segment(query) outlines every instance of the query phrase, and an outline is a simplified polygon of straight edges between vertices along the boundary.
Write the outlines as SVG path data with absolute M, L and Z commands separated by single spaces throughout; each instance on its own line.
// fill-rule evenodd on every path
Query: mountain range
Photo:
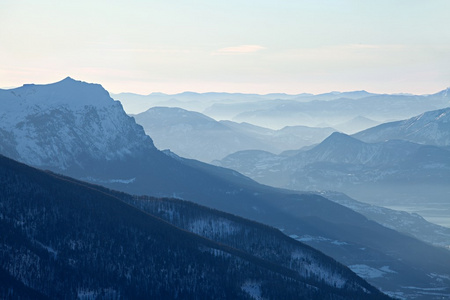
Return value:
M 299 97 L 305 97 L 314 96 L 310 94 L 290 95 L 282 93 L 276 93 L 264 95 L 236 93 L 226 93 L 210 92 L 206 93 L 186 92 L 171 95 L 162 93 L 152 93 L 148 95 L 142 95 L 130 93 L 111 94 L 111 97 L 120 101 L 123 105 L 127 113 L 132 114 L 137 114 L 145 111 L 152 107 L 175 107 L 200 112 L 215 103 L 254 103 L 266 100 L 278 99 L 282 99 L 286 100 L 291 99 L 295 99 Z
M 364 91 L 344 92 L 333 92 L 319 95 L 305 94 L 294 95 L 278 94 L 259 95 L 251 94 L 207 93 L 200 94 L 191 92 L 172 95 L 156 93 L 147 96 L 127 93 L 111 95 L 116 99 L 120 100 L 128 113 L 137 114 L 156 106 L 177 107 L 202 113 L 217 120 L 230 120 L 241 123 L 245 122 L 264 127 L 279 129 L 287 126 L 332 127 L 350 134 L 360 131 L 381 123 L 413 117 L 424 112 L 444 108 L 450 106 L 450 94 L 447 89 L 431 95 L 390 94 L 375 94 Z
M 338 97 L 332 100 L 318 100 L 302 101 L 284 100 L 280 101 L 276 100 L 263 102 L 257 104 L 253 103 L 246 106 L 239 103 L 235 104 L 221 103 L 214 104 L 203 112 L 208 116 L 223 118 L 221 111 L 232 111 L 234 115 L 228 115 L 229 119 L 238 122 L 247 122 L 261 126 L 282 127 L 292 125 L 303 125 L 315 127 L 319 125 L 322 127 L 326 126 L 335 127 L 339 124 L 345 123 L 355 118 L 362 117 L 381 123 L 408 118 L 426 111 L 434 110 L 450 106 L 450 94 L 444 91 L 431 95 L 424 96 L 412 95 L 386 95 L 372 94 L 365 97 L 354 99 Z M 361 127 L 349 128 L 354 132 L 368 128 Z
M 119 102 L 113 100 L 101 86 L 81 82 L 68 78 L 60 82 L 50 85 L 27 85 L 18 89 L 0 91 L 1 118 L 8 121 L 0 123 L 1 153 L 30 165 L 137 195 L 174 196 L 267 224 L 280 229 L 285 233 L 318 249 L 362 275 L 372 284 L 386 292 L 407 297 L 422 296 L 426 289 L 437 288 L 440 294 L 447 293 L 448 279 L 444 275 L 450 273 L 449 267 L 441 262 L 450 260 L 450 253 L 444 249 L 437 248 L 382 226 L 349 209 L 318 195 L 278 189 L 262 185 L 234 171 L 182 158 L 170 152 L 161 152 L 155 148 L 151 139 L 133 119 L 125 114 Z
M 277 130 L 256 126 L 246 123 L 238 123 L 230 121 L 217 121 L 200 113 L 179 108 L 159 107 L 154 107 L 142 113 L 133 116 L 138 124 L 142 125 L 146 133 L 151 137 L 157 148 L 162 149 L 168 149 L 180 156 L 199 160 L 208 163 L 214 160 L 221 159 L 232 153 L 243 150 L 260 149 L 276 153 L 299 148 L 320 142 L 336 130 L 329 128 L 314 128 L 303 126 L 292 126 Z
M 410 203 L 416 201 L 423 202 L 431 196 L 435 202 L 446 203 L 450 192 L 448 181 L 450 177 L 450 152 L 445 148 L 428 145 L 423 145 L 401 140 L 392 140 L 376 143 L 366 143 L 355 138 L 341 133 L 335 132 L 322 142 L 311 149 L 279 155 L 258 151 L 243 151 L 232 154 L 216 163 L 221 166 L 234 169 L 264 184 L 299 190 L 331 190 L 343 192 L 359 200 L 375 204 Z

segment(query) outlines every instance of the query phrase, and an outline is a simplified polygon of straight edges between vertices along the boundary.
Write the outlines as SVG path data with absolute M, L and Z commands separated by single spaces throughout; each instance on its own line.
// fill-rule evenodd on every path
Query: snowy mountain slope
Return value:
M 83 164 L 91 160 L 120 160 L 129 155 L 138 151 L 142 152 L 143 145 L 151 150 L 153 146 L 151 139 L 143 134 L 142 128 L 135 126 L 124 112 L 120 103 L 116 101 L 112 101 L 108 94 L 100 85 L 78 82 L 69 77 L 59 82 L 48 85 L 27 85 L 11 90 L 0 90 L 0 96 L 2 108 L 0 112 L 0 136 L 3 142 L 0 146 L 0 151 L 28 164 L 40 167 L 50 167 L 62 170 L 83 168 Z M 79 161 L 74 161 L 75 156 Z
M 394 139 L 400 139 L 422 144 L 441 146 L 450 146 L 450 107 L 439 109 L 440 110 L 429 111 L 406 120 L 387 123 L 359 132 L 353 135 L 354 137 L 363 141 L 371 143 Z
M 389 268 L 398 273 L 390 273 L 385 277 L 369 280 L 378 287 L 392 291 L 401 290 L 406 291 L 402 286 L 420 286 L 425 288 L 442 284 L 437 277 L 429 277 L 428 274 L 445 274 L 449 271 L 442 264 L 442 254 L 439 250 L 385 228 L 344 207 L 336 204 L 322 197 L 290 191 L 276 189 L 258 184 L 234 171 L 216 167 L 193 160 L 185 159 L 158 151 L 140 126 L 122 112 L 117 114 L 118 121 L 124 122 L 123 127 L 130 128 L 129 135 L 121 136 L 121 131 L 116 135 L 98 136 L 100 131 L 83 129 L 81 120 L 85 116 L 79 114 L 76 107 L 72 109 L 70 104 L 78 98 L 66 96 L 62 90 L 52 96 L 67 100 L 59 110 L 61 117 L 46 116 L 47 108 L 44 104 L 33 112 L 45 116 L 43 124 L 49 123 L 53 126 L 36 126 L 34 120 L 22 119 L 23 127 L 4 126 L 2 133 L 9 146 L 17 154 L 25 153 L 16 148 L 15 137 L 25 128 L 30 127 L 41 130 L 35 138 L 44 140 L 49 144 L 36 143 L 30 135 L 29 144 L 37 149 L 31 149 L 37 153 L 45 153 L 47 158 L 58 161 L 57 152 L 44 152 L 45 147 L 65 149 L 64 139 L 53 139 L 55 132 L 71 130 L 71 126 L 75 126 L 75 133 L 81 133 L 73 140 L 83 140 L 77 145 L 83 145 L 87 148 L 82 155 L 73 155 L 66 165 L 45 163 L 41 167 L 116 189 L 139 195 L 174 196 L 202 204 L 279 228 L 283 228 L 286 234 L 308 239 L 307 243 L 316 247 L 346 265 L 366 265 L 372 268 L 380 268 L 387 265 L 379 265 L 380 261 L 389 262 Z M 83 141 L 103 140 L 107 144 L 97 149 L 111 149 L 113 153 L 127 149 L 131 151 L 122 156 L 90 151 L 91 146 Z M 98 128 L 105 128 L 109 121 L 100 113 L 90 113 L 86 124 L 98 124 Z M 68 90 L 88 88 L 88 84 L 72 80 Z M 6 102 L 0 97 L 1 112 L 8 112 Z M 103 102 L 115 103 L 110 97 L 98 101 Z M 132 151 L 130 145 L 138 145 L 140 140 L 142 144 Z M 15 98 L 18 103 L 25 104 L 23 98 Z M 33 86 L 37 91 L 44 86 Z M 26 161 L 28 157 L 18 157 Z M 8 95 L 14 90 L 7 90 Z M 129 143 L 122 143 L 124 138 Z M 66 153 L 71 154 L 71 147 Z M 42 103 L 48 101 L 42 98 Z M 431 262 L 423 258 L 430 258 Z M 112 107 L 118 110 L 118 106 Z

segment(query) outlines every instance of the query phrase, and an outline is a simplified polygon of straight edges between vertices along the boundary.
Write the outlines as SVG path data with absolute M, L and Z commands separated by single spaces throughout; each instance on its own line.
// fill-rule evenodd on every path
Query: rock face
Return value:
M 154 148 L 151 139 L 146 135 L 141 127 L 136 125 L 130 117 L 125 114 L 120 103 L 111 99 L 106 91 L 99 85 L 75 81 L 69 77 L 59 82 L 48 85 L 28 85 L 12 90 L 0 90 L 0 104 L 3 109 L 0 113 L 0 137 L 2 141 L 0 148 L 1 152 L 11 157 L 31 165 L 58 170 L 66 170 L 71 171 L 84 168 L 92 162 L 104 160 L 122 160 L 131 155 L 142 152 L 143 146 L 147 150 Z

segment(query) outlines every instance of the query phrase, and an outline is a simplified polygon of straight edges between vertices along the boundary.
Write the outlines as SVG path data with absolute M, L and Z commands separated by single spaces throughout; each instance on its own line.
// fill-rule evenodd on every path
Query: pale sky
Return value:
M 58 81 L 68 76 L 83 81 L 99 83 L 112 93 L 127 92 L 146 94 L 153 92 L 176 93 L 184 91 L 264 93 L 279 92 L 290 93 L 364 90 L 381 93 L 409 93 L 424 94 L 437 92 L 450 86 L 450 0 L 334 0 L 285 0 L 225 1 L 151 0 L 103 1 L 0 0 L 0 88 L 19 86 L 25 83 L 49 83 Z

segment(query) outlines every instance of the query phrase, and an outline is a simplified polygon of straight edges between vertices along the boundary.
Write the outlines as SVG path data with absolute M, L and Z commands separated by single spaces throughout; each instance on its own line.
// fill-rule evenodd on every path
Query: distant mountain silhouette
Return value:
M 408 199 L 425 201 L 432 195 L 434 201 L 444 203 L 450 191 L 447 182 L 450 177 L 450 152 L 442 147 L 416 144 L 408 141 L 392 140 L 376 143 L 366 143 L 347 135 L 336 132 L 315 147 L 307 150 L 295 152 L 289 155 L 273 155 L 255 156 L 253 152 L 242 151 L 233 154 L 216 163 L 221 166 L 234 169 L 262 183 L 275 186 L 300 190 L 335 190 L 349 194 L 358 199 L 376 204 L 400 203 L 398 199 L 404 199 L 406 204 Z
M 204 162 L 210 162 L 216 159 L 220 159 L 232 153 L 242 150 L 259 149 L 274 152 L 280 152 L 317 143 L 321 141 L 334 131 L 332 128 L 311 128 L 303 126 L 286 127 L 279 130 L 273 130 L 243 123 L 242 124 L 229 121 L 217 121 L 200 113 L 177 108 L 161 107 L 155 107 L 134 116 L 137 123 L 142 125 L 147 134 L 151 136 L 157 147 L 161 149 L 169 149 L 182 157 L 198 159 Z
M 376 94 L 363 91 L 341 92 L 334 92 L 315 95 L 309 94 L 288 95 L 284 94 L 269 94 L 265 95 L 230 93 L 183 93 L 172 95 L 157 93 L 146 95 L 141 95 L 126 93 L 111 95 L 116 99 L 120 100 L 128 113 L 135 114 L 143 112 L 154 106 L 177 107 L 202 113 L 217 120 L 231 120 L 239 123 L 244 122 L 264 127 L 276 129 L 288 126 L 331 127 L 349 134 L 366 129 L 371 126 L 375 126 L 377 122 L 381 123 L 408 118 L 426 111 L 440 109 L 450 106 L 450 94 L 447 89 L 440 92 L 429 95 L 395 94 Z

